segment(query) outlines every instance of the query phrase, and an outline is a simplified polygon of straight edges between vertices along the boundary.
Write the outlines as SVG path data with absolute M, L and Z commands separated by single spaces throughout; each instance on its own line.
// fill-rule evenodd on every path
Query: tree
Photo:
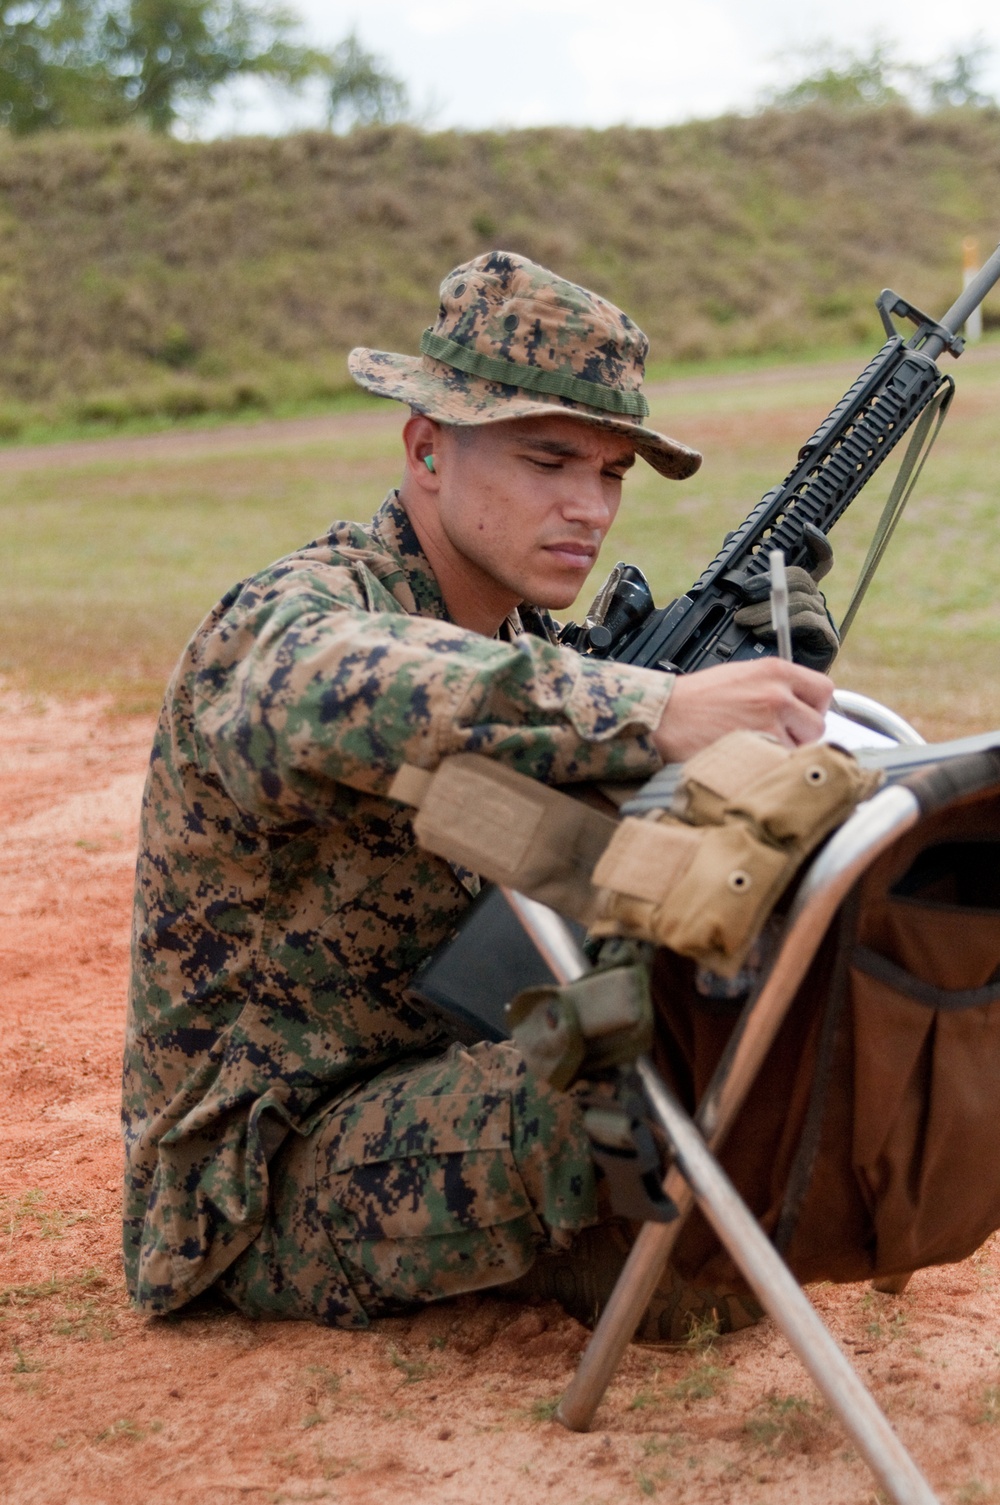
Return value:
M 116 93 L 93 54 L 93 8 L 89 0 L 38 0 L 38 4 L 4 2 L 0 4 L 0 122 L 18 133 L 53 127 L 92 124 L 116 115 Z
M 786 88 L 769 91 L 765 97 L 765 104 L 782 109 L 796 109 L 819 103 L 840 110 L 875 107 L 901 102 L 903 95 L 892 77 L 899 74 L 899 68 L 887 44 L 878 41 L 867 54 L 838 48 L 828 43 L 820 43 L 788 55 L 812 62 L 812 70 Z
M 394 123 L 406 118 L 410 108 L 408 94 L 404 83 L 389 72 L 382 59 L 366 51 L 353 31 L 332 51 L 330 62 L 329 117 L 330 127 Z
M 220 85 L 237 76 L 256 74 L 290 85 L 330 72 L 331 56 L 297 41 L 298 24 L 292 13 L 268 0 L 41 0 L 13 5 L 0 0 L 0 118 L 15 133 L 68 125 L 99 126 L 137 119 L 159 133 L 170 130 L 183 106 L 207 100 Z
M 990 49 L 979 36 L 964 47 L 931 64 L 921 65 L 900 60 L 894 48 L 884 41 L 874 42 L 867 52 L 838 48 L 828 41 L 784 55 L 811 65 L 806 73 L 790 85 L 767 92 L 762 101 L 763 106 L 791 110 L 819 104 L 838 110 L 868 109 L 903 102 L 918 110 L 933 111 L 954 107 L 976 108 L 996 107 L 997 101 L 978 87 Z
M 923 71 L 923 81 L 931 108 L 982 108 L 997 107 L 997 98 L 982 91 L 978 85 L 993 50 L 979 34 L 963 49 L 957 50 L 937 64 Z
M 239 75 L 262 75 L 292 86 L 327 69 L 327 55 L 295 42 L 296 19 L 280 6 L 248 0 L 131 0 L 123 5 L 109 7 L 104 24 L 104 53 L 110 73 L 118 78 L 130 112 L 143 117 L 155 131 L 169 131 L 184 104 L 205 101 L 222 84 Z

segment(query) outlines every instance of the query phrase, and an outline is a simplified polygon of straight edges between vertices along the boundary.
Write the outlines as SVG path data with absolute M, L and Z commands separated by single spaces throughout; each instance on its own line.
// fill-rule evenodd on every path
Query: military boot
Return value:
M 541 1253 L 530 1270 L 520 1278 L 496 1289 L 495 1295 L 527 1301 L 554 1300 L 584 1325 L 593 1327 L 606 1305 L 630 1251 L 632 1239 L 627 1226 L 617 1219 L 582 1230 L 567 1253 Z M 752 1296 L 727 1290 L 709 1290 L 687 1284 L 668 1264 L 632 1341 L 643 1343 L 686 1343 L 697 1331 L 732 1333 L 757 1323 L 764 1311 Z

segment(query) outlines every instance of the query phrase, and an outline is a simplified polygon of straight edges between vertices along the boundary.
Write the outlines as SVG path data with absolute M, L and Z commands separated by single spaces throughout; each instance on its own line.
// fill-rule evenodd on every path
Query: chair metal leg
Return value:
M 641 1059 L 637 1066 L 652 1109 L 674 1149 L 675 1161 L 664 1184 L 681 1214 L 671 1225 L 644 1225 L 579 1368 L 555 1415 L 571 1429 L 585 1431 L 650 1299 L 686 1213 L 696 1200 L 755 1292 L 776 1321 L 896 1505 L 936 1505 L 934 1493 L 799 1286 L 719 1166 L 698 1129 L 669 1092 L 650 1061 Z M 909 791 L 893 787 L 860 808 L 830 842 L 803 882 L 787 924 L 784 942 L 761 993 L 743 1017 L 734 1047 L 722 1064 L 699 1110 L 699 1119 L 713 1146 L 720 1141 L 743 1101 L 835 911 L 858 874 L 919 817 L 917 803 Z M 507 898 L 559 981 L 573 981 L 586 969 L 585 960 L 563 921 L 546 907 L 508 890 Z
M 672 1145 L 678 1167 L 689 1184 L 697 1204 L 782 1332 L 895 1505 L 936 1505 L 937 1497 L 829 1331 L 709 1150 L 696 1127 L 667 1088 L 649 1059 L 641 1057 L 636 1066 L 651 1108 Z
M 737 1026 L 736 1034 L 697 1111 L 698 1126 L 713 1151 L 718 1148 L 744 1101 L 836 910 L 862 870 L 919 817 L 918 803 L 908 790 L 890 787 L 859 808 L 829 842 L 804 878 L 787 922 L 782 947 L 757 998 L 751 1002 Z M 678 1207 L 679 1217 L 669 1224 L 644 1224 L 618 1281 L 555 1415 L 570 1430 L 586 1431 L 656 1288 L 694 1197 L 683 1176 L 672 1166 L 663 1187 Z M 518 910 L 522 922 L 536 941 L 527 913 Z

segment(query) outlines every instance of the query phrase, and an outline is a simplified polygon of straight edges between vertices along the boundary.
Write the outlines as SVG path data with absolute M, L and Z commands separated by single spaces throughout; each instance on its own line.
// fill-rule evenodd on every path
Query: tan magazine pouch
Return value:
M 863 770 L 849 754 L 821 743 L 792 751 L 759 734 L 739 731 L 721 739 L 687 761 L 670 810 L 617 822 L 590 806 L 477 754 L 460 754 L 447 759 L 432 773 L 404 765 L 392 783 L 389 796 L 419 806 L 413 826 L 421 846 L 500 885 L 512 887 L 591 927 L 596 936 L 630 936 L 664 945 L 726 976 L 735 975 L 777 900 L 807 855 L 877 786 L 879 775 Z
M 390 797 L 419 806 L 413 822 L 417 839 L 426 850 L 465 866 L 489 881 L 516 889 L 587 925 L 596 913 L 598 895 L 590 882 L 593 868 L 617 827 L 614 818 L 479 754 L 459 754 L 444 760 L 432 774 L 405 764 L 390 786 Z
M 594 870 L 593 880 L 603 891 L 593 932 L 598 935 L 627 935 L 662 944 L 727 977 L 736 974 L 775 904 L 807 855 L 877 786 L 879 775 L 863 770 L 849 754 L 826 744 L 788 750 L 757 734 L 742 731 L 723 738 L 688 761 L 671 810 L 623 820 Z

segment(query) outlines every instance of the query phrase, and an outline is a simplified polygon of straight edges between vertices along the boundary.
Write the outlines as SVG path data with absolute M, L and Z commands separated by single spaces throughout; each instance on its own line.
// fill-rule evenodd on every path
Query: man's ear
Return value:
M 425 415 L 413 412 L 404 426 L 403 439 L 406 455 L 406 472 L 407 484 L 415 486 L 424 491 L 438 492 L 439 487 L 437 447 L 441 436 L 441 425 Z

